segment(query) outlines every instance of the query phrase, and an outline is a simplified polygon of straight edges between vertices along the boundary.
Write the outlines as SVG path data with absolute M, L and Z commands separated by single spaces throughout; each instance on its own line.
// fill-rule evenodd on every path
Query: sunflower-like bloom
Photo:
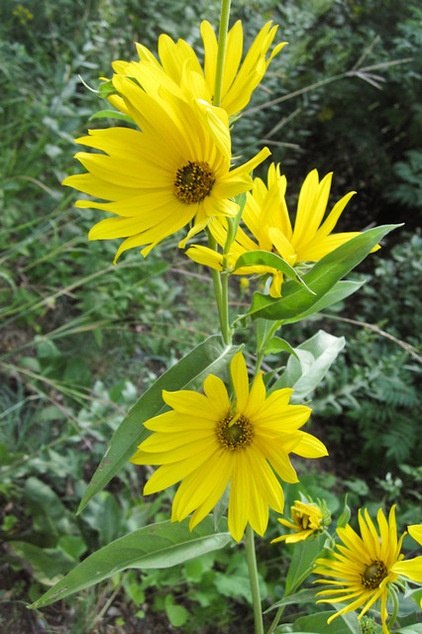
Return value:
M 382 510 L 378 511 L 377 518 L 379 533 L 365 508 L 363 514 L 359 511 L 358 519 L 360 531 L 360 537 L 350 525 L 337 529 L 337 534 L 342 543 L 336 546 L 337 550 L 333 554 L 334 558 L 321 558 L 316 561 L 315 573 L 331 578 L 330 580 L 319 579 L 315 582 L 331 585 L 332 589 L 320 591 L 317 596 L 325 597 L 317 602 L 327 602 L 333 604 L 343 603 L 347 604 L 328 619 L 328 623 L 338 616 L 362 608 L 359 619 L 379 600 L 383 634 L 389 634 L 387 623 L 388 613 L 387 604 L 389 588 L 399 579 L 395 567 L 404 555 L 400 553 L 405 532 L 398 540 L 395 513 L 395 506 L 392 506 L 387 520 Z
M 161 465 L 145 485 L 144 494 L 155 493 L 182 481 L 175 495 L 172 508 L 172 521 L 181 521 L 191 514 L 190 530 L 210 513 L 229 485 L 228 522 L 230 533 L 236 541 L 240 541 L 248 523 L 260 535 L 264 534 L 268 524 L 269 507 L 282 514 L 284 503 L 283 489 L 276 475 L 286 482 L 297 482 L 297 475 L 289 459 L 290 452 L 306 458 L 317 458 L 328 454 L 325 446 L 313 436 L 300 430 L 310 416 L 311 410 L 306 406 L 288 404 L 293 390 L 286 388 L 274 391 L 267 396 L 261 371 L 249 387 L 247 368 L 242 353 L 237 353 L 233 358 L 230 366 L 234 395 L 231 399 L 223 381 L 215 375 L 208 375 L 203 384 L 204 394 L 188 390 L 173 392 L 163 391 L 163 401 L 173 409 L 145 422 L 145 427 L 155 432 L 140 445 L 131 462 L 138 464 Z
M 327 515 L 327 510 L 316 504 L 296 500 L 291 508 L 291 520 L 279 518 L 278 522 L 289 529 L 293 532 L 274 539 L 271 543 L 281 542 L 292 543 L 303 541 L 316 534 L 322 532 L 329 522 Z
M 202 66 L 193 48 L 184 40 L 180 38 L 176 43 L 169 35 L 161 34 L 158 41 L 158 60 L 147 47 L 138 43 L 136 47 L 140 62 L 115 61 L 113 65 L 114 72 L 134 77 L 145 62 L 152 64 L 158 72 L 162 71 L 188 94 L 212 104 L 214 100 L 214 92 L 216 77 L 218 43 L 216 35 L 210 23 L 203 20 L 200 28 L 204 50 L 204 62 Z M 222 93 L 219 105 L 226 110 L 227 114 L 231 117 L 243 110 L 249 102 L 253 92 L 262 80 L 272 59 L 281 51 L 286 42 L 277 44 L 269 54 L 269 51 L 277 31 L 278 26 L 271 26 L 271 22 L 266 23 L 259 32 L 242 62 L 243 46 L 243 29 L 241 21 L 237 21 L 228 33 L 224 67 L 222 81 Z M 120 96 L 112 94 L 108 100 L 120 110 L 126 111 Z
M 116 75 L 113 81 L 130 115 L 140 130 L 118 127 L 90 131 L 88 136 L 78 139 L 78 143 L 100 151 L 95 153 L 79 152 L 76 157 L 88 171 L 65 179 L 63 183 L 103 201 L 78 200 L 75 206 L 95 208 L 114 214 L 93 226 L 89 234 L 90 239 L 125 238 L 118 249 L 115 260 L 127 249 L 142 246 L 144 256 L 158 243 L 193 221 L 193 227 L 188 235 L 193 235 L 205 227 L 211 217 L 237 214 L 238 206 L 231 198 L 251 188 L 252 182 L 249 172 L 270 154 L 266 148 L 245 164 L 231 170 L 231 141 L 227 113 L 223 110 L 195 100 L 186 100 L 178 87 L 164 73 L 160 75 L 150 64 L 146 63 L 137 77 L 133 78 Z
M 332 172 L 320 180 L 317 170 L 312 170 L 307 176 L 300 190 L 294 227 L 291 222 L 285 198 L 287 182 L 285 176 L 280 174 L 279 165 L 271 164 L 268 171 L 267 185 L 259 178 L 255 178 L 252 191 L 248 193 L 242 219 L 246 228 L 239 227 L 229 253 L 225 256 L 201 245 L 193 245 L 186 253 L 192 260 L 222 271 L 224 267 L 238 275 L 257 274 L 268 274 L 272 276 L 270 294 L 275 297 L 280 296 L 283 277 L 282 272 L 268 266 L 260 265 L 244 267 L 233 270 L 237 259 L 242 255 L 251 251 L 262 250 L 275 253 L 292 266 L 299 264 L 315 262 L 360 233 L 358 232 L 331 233 L 346 205 L 355 192 L 349 192 L 336 203 L 324 221 L 332 180 Z M 209 227 L 217 241 L 223 248 L 227 237 L 227 222 L 213 222 Z
M 412 559 L 398 562 L 399 563 L 394 564 L 392 568 L 393 572 L 403 576 L 417 583 L 422 583 L 422 556 L 419 556 Z M 408 532 L 414 540 L 418 542 L 419 545 L 422 545 L 422 525 L 412 525 L 408 527 Z M 419 605 L 422 607 L 422 597 Z

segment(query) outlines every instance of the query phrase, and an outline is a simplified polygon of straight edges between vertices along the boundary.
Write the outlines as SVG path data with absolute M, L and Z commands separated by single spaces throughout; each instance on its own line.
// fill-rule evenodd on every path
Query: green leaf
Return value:
M 188 621 L 189 617 L 189 613 L 185 607 L 180 605 L 174 604 L 174 599 L 172 594 L 167 594 L 164 601 L 165 611 L 170 622 L 173 627 L 182 627 Z
M 402 225 L 387 225 L 367 230 L 356 236 L 327 255 L 319 261 L 303 276 L 302 280 L 315 295 L 310 294 L 308 290 L 292 281 L 288 281 L 282 285 L 282 298 L 276 299 L 260 293 L 255 293 L 251 308 L 248 314 L 254 318 L 261 317 L 274 320 L 291 320 L 296 321 L 303 318 L 304 314 L 308 315 L 313 306 L 339 281 L 365 258 L 387 233 Z
M 422 623 L 418 623 L 420 624 L 414 624 L 410 626 L 405 627 L 398 630 L 396 634 L 422 634 Z
M 28 542 L 20 541 L 10 541 L 9 546 L 12 552 L 24 562 L 31 567 L 32 574 L 36 580 L 45 585 L 52 585 L 59 580 L 63 573 L 71 570 L 75 563 L 75 559 L 59 547 L 55 548 L 43 548 Z
M 275 603 L 268 608 L 265 612 L 266 613 L 277 608 L 282 606 L 293 605 L 298 605 L 310 603 L 315 604 L 315 596 L 318 590 L 319 589 L 303 589 L 296 593 L 287 595 L 280 600 Z
M 285 595 L 289 595 L 297 590 L 303 582 L 309 575 L 312 571 L 314 562 L 321 552 L 325 539 L 324 534 L 295 544 L 294 545 L 292 557 L 286 579 Z
M 348 504 L 347 503 L 347 494 L 346 494 L 343 511 L 342 512 L 339 517 L 337 521 L 337 528 L 343 528 L 347 525 L 350 520 L 351 516 L 351 510 Z
M 294 348 L 285 340 L 279 337 L 275 336 L 270 339 L 270 340 L 265 347 L 264 352 L 267 354 L 276 354 L 282 352 L 288 352 L 290 355 L 297 356 Z
M 167 409 L 162 399 L 162 390 L 178 390 L 191 388 L 202 383 L 206 376 L 212 373 L 218 374 L 227 364 L 239 348 L 234 346 L 227 346 L 221 336 L 214 335 L 203 342 L 163 374 L 143 395 L 135 404 L 114 433 L 110 445 L 102 459 L 89 484 L 80 503 L 77 513 L 80 513 L 92 497 L 100 491 L 133 456 L 138 445 L 151 433 L 142 426 L 146 420 L 159 414 Z
M 342 301 L 354 293 L 362 287 L 365 282 L 362 280 L 358 281 L 346 280 L 340 280 L 307 310 L 303 312 L 298 316 L 283 320 L 283 324 L 294 323 L 326 309 Z
M 257 250 L 244 253 L 237 260 L 235 266 L 234 271 L 241 268 L 251 266 L 266 266 L 282 272 L 287 277 L 302 285 L 309 294 L 315 294 L 312 290 L 308 288 L 303 279 L 299 275 L 296 270 L 277 254 L 272 252 L 261 250 Z
M 328 625 L 326 620 L 336 612 L 330 610 L 298 618 L 295 622 L 293 632 L 302 634 L 306 633 L 311 634 L 361 634 L 362 630 L 357 616 L 354 612 L 347 614 L 341 615 L 335 619 Z
M 300 402 L 318 386 L 324 377 L 329 368 L 345 345 L 345 341 L 344 337 L 336 337 L 324 331 L 320 330 L 312 337 L 295 348 L 295 356 L 290 356 L 284 372 L 271 388 L 273 390 L 291 386 L 294 390 L 292 397 L 292 402 Z
M 83 589 L 89 587 L 109 578 L 117 573 L 130 568 L 147 569 L 167 568 L 209 552 L 223 548 L 232 539 L 227 531 L 215 533 L 212 516 L 208 516 L 193 530 L 189 531 L 189 520 L 179 523 L 172 523 L 168 521 L 147 526 L 126 535 L 112 542 L 89 556 L 72 570 L 52 588 L 29 607 L 34 608 L 43 607 Z

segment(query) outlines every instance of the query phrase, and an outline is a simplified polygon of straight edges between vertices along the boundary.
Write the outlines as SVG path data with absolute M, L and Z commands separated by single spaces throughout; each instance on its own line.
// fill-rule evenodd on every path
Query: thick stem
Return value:
M 256 557 L 253 531 L 250 525 L 248 523 L 246 530 L 245 540 L 246 554 L 252 598 L 254 615 L 255 629 L 255 634 L 264 634 L 261 604 Z

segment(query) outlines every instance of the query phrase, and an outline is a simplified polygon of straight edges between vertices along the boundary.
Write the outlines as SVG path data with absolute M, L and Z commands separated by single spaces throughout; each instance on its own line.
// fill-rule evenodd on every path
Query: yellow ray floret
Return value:
M 284 503 L 283 491 L 277 476 L 287 482 L 297 482 L 297 476 L 289 458 L 291 452 L 306 458 L 318 458 L 327 454 L 325 446 L 316 438 L 300 429 L 310 417 L 311 409 L 302 405 L 290 405 L 289 400 L 293 390 L 285 388 L 267 394 L 262 374 L 258 374 L 250 387 L 245 359 L 241 353 L 236 353 L 230 367 L 234 394 L 230 396 L 222 380 L 214 375 L 208 375 L 203 384 L 204 394 L 188 390 L 173 392 L 163 391 L 163 400 L 172 410 L 147 421 L 144 426 L 154 433 L 140 445 L 131 461 L 137 464 L 160 465 L 144 487 L 144 494 L 152 494 L 180 482 L 172 506 L 172 521 L 181 521 L 191 514 L 190 529 L 194 527 L 209 514 L 229 485 L 228 522 L 230 533 L 236 541 L 240 541 L 248 523 L 260 535 L 265 534 L 270 507 L 281 514 Z
M 177 87 L 170 82 L 154 93 L 152 84 L 150 92 L 145 91 L 137 80 L 119 75 L 114 81 L 128 112 L 140 129 L 118 127 L 91 131 L 77 142 L 97 151 L 76 153 L 76 157 L 85 168 L 87 173 L 70 176 L 64 180 L 65 184 L 100 200 L 80 200 L 75 204 L 81 208 L 96 208 L 112 215 L 94 225 L 89 234 L 89 239 L 105 239 L 124 238 L 117 252 L 115 260 L 127 249 L 142 246 L 144 256 L 159 242 L 182 229 L 189 223 L 194 223 L 188 235 L 193 235 L 205 227 L 211 218 L 219 216 L 231 216 L 237 213 L 238 206 L 231 198 L 251 188 L 252 180 L 249 174 L 270 152 L 265 148 L 247 163 L 231 169 L 231 143 L 227 112 L 201 102 L 185 100 Z M 144 84 L 151 85 L 151 68 L 145 63 Z

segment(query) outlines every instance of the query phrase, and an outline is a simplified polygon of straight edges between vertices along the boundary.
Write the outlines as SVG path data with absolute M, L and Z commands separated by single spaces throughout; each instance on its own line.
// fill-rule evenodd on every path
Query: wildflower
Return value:
M 422 583 L 422 556 L 419 556 L 412 559 L 404 561 L 401 561 L 393 565 L 392 569 L 394 573 L 404 576 L 417 583 Z M 422 545 L 422 525 L 413 525 L 408 527 L 408 532 L 415 541 Z M 422 607 L 422 597 L 419 605 Z
M 23 6 L 22 4 L 18 4 L 14 10 L 12 11 L 12 15 L 17 18 L 22 26 L 26 25 L 29 21 L 34 19 L 34 16 L 28 8 Z
M 144 63 L 152 64 L 157 72 L 162 71 L 189 95 L 197 99 L 204 100 L 210 104 L 214 103 L 214 93 L 216 77 L 218 42 L 213 28 L 209 22 L 203 21 L 200 28 L 204 49 L 204 61 L 203 68 L 192 47 L 185 40 L 179 39 L 176 43 L 169 35 L 161 34 L 158 41 L 158 61 L 147 47 L 138 43 L 136 47 L 140 62 L 117 61 L 112 66 L 116 73 L 136 77 Z M 242 62 L 243 44 L 243 29 L 241 21 L 237 21 L 228 34 L 224 68 L 222 80 L 222 92 L 220 105 L 230 117 L 239 113 L 249 102 L 254 91 L 263 78 L 272 59 L 279 53 L 287 42 L 277 44 L 269 55 L 268 53 L 277 31 L 278 26 L 271 26 L 271 22 L 266 23 L 259 32 Z M 121 110 L 123 105 L 119 96 L 112 96 L 108 99 Z
M 279 523 L 295 532 L 289 534 L 283 535 L 271 541 L 271 543 L 284 541 L 287 543 L 294 543 L 308 539 L 311 536 L 320 533 L 328 525 L 329 521 L 326 508 L 313 503 L 307 503 L 302 501 L 296 500 L 291 508 L 291 520 L 282 519 L 278 519 Z
M 70 176 L 63 183 L 102 201 L 78 200 L 76 207 L 101 209 L 114 215 L 95 224 L 88 235 L 91 240 L 125 238 L 117 252 L 115 260 L 127 249 L 144 246 L 142 252 L 144 256 L 159 242 L 193 222 L 189 237 L 205 227 L 212 216 L 237 214 L 238 206 L 231 198 L 251 188 L 252 182 L 249 172 L 270 154 L 266 148 L 241 166 L 231 169 L 231 141 L 227 115 L 224 110 L 199 102 L 185 100 L 177 87 L 169 79 L 164 86 L 151 66 L 146 64 L 143 69 L 144 83 L 152 89 L 148 92 L 131 77 L 115 76 L 113 82 L 139 130 L 120 127 L 93 130 L 76 142 L 99 151 L 95 153 L 77 152 L 76 157 L 86 169 L 87 173 Z
M 237 353 L 232 360 L 230 368 L 234 394 L 231 399 L 223 382 L 216 375 L 208 375 L 203 384 L 204 395 L 187 389 L 172 393 L 163 390 L 163 401 L 173 409 L 146 422 L 145 427 L 155 432 L 141 444 L 131 461 L 137 464 L 161 465 L 145 485 L 144 495 L 155 493 L 182 481 L 175 495 L 172 508 L 172 521 L 181 521 L 191 514 L 190 530 L 209 514 L 229 484 L 228 523 L 230 533 L 236 541 L 240 541 L 248 522 L 259 535 L 264 535 L 268 523 L 269 507 L 282 514 L 284 502 L 283 489 L 276 475 L 286 482 L 297 482 L 297 474 L 288 457 L 291 452 L 306 458 L 316 458 L 328 455 L 325 446 L 313 436 L 300 430 L 310 416 L 311 410 L 306 406 L 288 404 L 293 390 L 286 388 L 274 391 L 267 396 L 261 371 L 249 387 L 246 363 L 242 353 Z
M 242 219 L 246 227 L 239 228 L 229 253 L 223 257 L 221 253 L 212 253 L 210 249 L 201 245 L 193 245 L 186 253 L 191 259 L 215 269 L 222 270 L 225 262 L 227 268 L 237 275 L 258 274 L 268 274 L 272 276 L 270 295 L 280 297 L 283 278 L 282 272 L 268 266 L 262 265 L 234 268 L 237 258 L 250 251 L 261 250 L 275 253 L 292 266 L 318 261 L 333 250 L 359 234 L 359 232 L 331 233 L 346 205 L 355 192 L 349 192 L 335 204 L 327 218 L 323 221 L 329 198 L 332 176 L 330 172 L 320 181 L 317 170 L 312 170 L 307 176 L 300 190 L 294 227 L 292 227 L 285 198 L 287 184 L 285 176 L 280 174 L 279 166 L 271 164 L 268 171 L 267 185 L 259 178 L 255 178 L 252 191 L 248 193 Z M 224 246 L 227 235 L 227 223 L 223 221 L 211 223 L 210 228 L 219 245 Z
M 389 589 L 399 578 L 393 567 L 403 558 L 401 549 L 404 533 L 398 540 L 394 506 L 392 506 L 387 520 L 381 508 L 377 513 L 378 532 L 366 509 L 363 514 L 359 511 L 358 519 L 360 531 L 360 537 L 349 524 L 336 530 L 342 544 L 336 545 L 337 551 L 333 553 L 334 558 L 318 558 L 314 572 L 331 578 L 330 580 L 318 579 L 316 583 L 324 583 L 334 587 L 317 593 L 317 596 L 324 596 L 318 602 L 326 602 L 334 604 L 343 603 L 347 604 L 328 619 L 328 623 L 338 616 L 362 608 L 359 619 L 379 600 L 383 634 L 388 634 L 387 620 L 388 616 L 387 603 Z

